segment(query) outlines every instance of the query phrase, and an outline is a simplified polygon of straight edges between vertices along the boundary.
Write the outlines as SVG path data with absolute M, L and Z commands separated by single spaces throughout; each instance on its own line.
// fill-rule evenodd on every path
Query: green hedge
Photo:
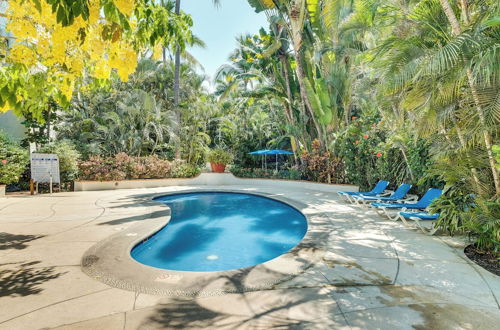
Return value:
M 0 130 L 0 184 L 8 184 L 17 183 L 29 162 L 29 156 L 28 151 L 21 148 L 18 144 L 13 141 L 4 133 Z

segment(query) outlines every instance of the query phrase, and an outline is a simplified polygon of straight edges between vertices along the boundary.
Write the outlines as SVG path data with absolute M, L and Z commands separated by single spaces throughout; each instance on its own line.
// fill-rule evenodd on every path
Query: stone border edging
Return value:
M 153 188 L 175 186 L 225 185 L 223 186 L 240 185 L 244 185 L 249 184 L 257 186 L 270 186 L 278 184 L 284 186 L 305 188 L 328 192 L 347 191 L 359 191 L 358 187 L 353 185 L 335 184 L 329 184 L 313 182 L 292 180 L 268 179 L 239 178 L 230 173 L 202 173 L 195 178 L 183 179 L 159 179 L 137 180 L 109 181 L 100 182 L 98 181 L 75 181 L 75 191 L 90 191 L 113 190 L 124 189 Z

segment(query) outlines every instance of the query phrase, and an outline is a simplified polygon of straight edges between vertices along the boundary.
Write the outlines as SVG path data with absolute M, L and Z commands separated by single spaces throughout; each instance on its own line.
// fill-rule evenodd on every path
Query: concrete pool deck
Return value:
M 333 192 L 279 186 L 255 186 L 247 185 L 224 187 L 231 190 L 266 194 L 303 204 L 302 212 L 316 223 L 314 229 L 317 236 L 312 245 L 302 247 L 318 258 L 310 261 L 307 255 L 302 258 L 305 266 L 299 273 L 265 288 L 248 289 L 248 282 L 255 276 L 253 267 L 234 274 L 207 277 L 206 282 L 198 283 L 205 291 L 218 293 L 187 296 L 174 293 L 153 295 L 137 289 L 133 291 L 116 288 L 86 275 L 81 269 L 82 256 L 92 247 L 115 234 L 123 234 L 145 222 L 165 217 L 163 212 L 145 201 L 148 195 L 220 187 L 194 186 L 91 192 L 64 193 L 49 195 L 0 198 L 0 329 L 170 329 L 267 329 L 271 328 L 338 329 L 497 329 L 500 322 L 500 278 L 473 264 L 463 254 L 463 241 L 446 237 L 430 237 L 378 216 L 375 212 L 342 203 Z M 268 273 L 279 273 L 284 270 L 268 267 Z M 219 287 L 229 288 L 224 292 L 217 291 Z

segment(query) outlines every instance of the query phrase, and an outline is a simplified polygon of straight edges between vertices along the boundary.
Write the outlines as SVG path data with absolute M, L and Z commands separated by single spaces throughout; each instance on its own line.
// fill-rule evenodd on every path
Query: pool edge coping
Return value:
M 315 223 L 311 216 L 303 211 L 308 205 L 279 194 L 257 191 L 248 191 L 243 189 L 198 187 L 179 191 L 154 192 L 136 196 L 140 203 L 149 207 L 149 211 L 140 222 L 99 242 L 86 251 L 81 258 L 81 268 L 83 272 L 92 278 L 116 288 L 148 294 L 166 296 L 206 296 L 221 295 L 229 293 L 242 292 L 270 289 L 303 273 L 322 257 L 320 252 L 314 249 L 316 236 L 313 241 L 312 233 L 319 234 L 314 230 Z M 132 257 L 130 252 L 136 245 L 152 236 L 166 226 L 170 220 L 170 208 L 154 198 L 171 195 L 202 192 L 223 192 L 248 194 L 268 198 L 285 204 L 299 211 L 306 218 L 308 227 L 305 236 L 294 248 L 283 254 L 262 264 L 240 269 L 214 272 L 191 272 L 164 270 L 141 264 Z M 237 284 L 227 284 L 228 279 L 239 278 L 243 277 L 245 281 Z M 214 287 L 213 283 L 223 281 Z M 157 215 L 152 218 L 153 213 Z

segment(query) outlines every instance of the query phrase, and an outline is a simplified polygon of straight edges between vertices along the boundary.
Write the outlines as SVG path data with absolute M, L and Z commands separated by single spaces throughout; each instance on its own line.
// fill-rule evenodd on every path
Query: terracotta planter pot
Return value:
M 0 185 L 0 197 L 5 196 L 6 189 L 6 185 Z
M 224 164 L 211 163 L 211 167 L 213 172 L 218 173 L 224 173 L 225 171 L 226 165 Z

